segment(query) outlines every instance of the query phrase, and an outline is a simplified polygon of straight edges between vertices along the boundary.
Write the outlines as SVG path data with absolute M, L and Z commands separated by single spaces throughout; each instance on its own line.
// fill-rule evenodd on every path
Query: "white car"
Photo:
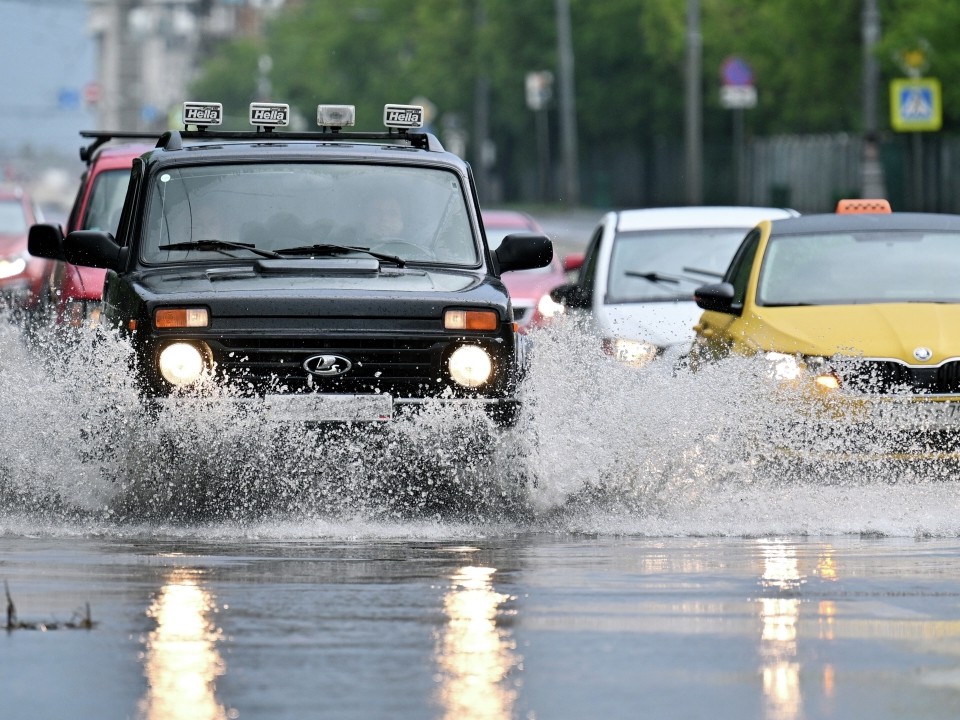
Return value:
M 562 285 L 552 290 L 551 297 L 574 312 L 589 312 L 593 328 L 601 336 L 605 352 L 622 361 L 637 366 L 644 366 L 660 355 L 679 357 L 688 350 L 694 336 L 693 328 L 702 312 L 693 299 L 694 289 L 721 277 L 746 233 L 761 220 L 798 216 L 796 211 L 782 208 L 729 206 L 693 206 L 610 211 L 602 217 L 592 235 L 576 283 Z

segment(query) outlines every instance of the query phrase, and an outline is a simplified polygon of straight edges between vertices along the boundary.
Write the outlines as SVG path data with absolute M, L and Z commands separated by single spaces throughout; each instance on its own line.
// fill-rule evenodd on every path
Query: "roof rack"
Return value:
M 89 165 L 92 161 L 95 151 L 101 146 L 114 139 L 128 140 L 132 139 L 145 140 L 155 140 L 158 133 L 136 132 L 106 131 L 80 131 L 81 137 L 88 138 L 93 138 L 93 142 L 86 146 L 80 147 L 80 158 L 85 164 Z
M 169 150 L 178 150 L 183 148 L 182 140 L 280 141 L 289 140 L 319 141 L 382 140 L 392 142 L 405 142 L 416 148 L 442 152 L 444 148 L 436 136 L 428 132 L 409 132 L 405 130 L 373 132 L 343 132 L 336 128 L 311 132 L 255 131 L 197 130 L 173 130 L 165 132 L 158 138 L 157 147 Z M 155 134 L 148 137 L 156 138 Z

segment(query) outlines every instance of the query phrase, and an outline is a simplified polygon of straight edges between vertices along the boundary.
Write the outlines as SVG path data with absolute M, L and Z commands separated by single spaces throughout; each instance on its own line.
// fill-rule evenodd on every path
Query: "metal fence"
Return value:
M 864 144 L 860 135 L 839 133 L 818 135 L 788 135 L 749 139 L 744 143 L 742 159 L 738 160 L 731 143 L 704 144 L 704 204 L 744 204 L 788 206 L 805 213 L 833 211 L 839 198 L 862 197 Z M 684 148 L 680 141 L 655 137 L 643 143 L 619 143 L 615 146 L 594 147 L 581 164 L 583 202 L 596 207 L 648 207 L 686 204 Z M 960 212 L 960 139 L 932 132 L 892 135 L 877 144 L 884 192 L 896 211 Z

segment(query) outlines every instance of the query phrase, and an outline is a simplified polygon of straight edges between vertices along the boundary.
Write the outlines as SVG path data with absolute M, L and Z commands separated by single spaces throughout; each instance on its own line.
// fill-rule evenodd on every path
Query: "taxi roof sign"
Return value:
M 217 126 L 222 124 L 223 114 L 222 104 L 211 102 L 192 102 L 188 101 L 183 103 L 182 120 L 184 127 L 191 125 L 199 127 Z
M 283 127 L 289 125 L 290 115 L 289 104 L 257 102 L 251 102 L 249 108 L 249 120 L 250 124 L 258 127 Z
M 423 126 L 424 122 L 424 110 L 423 106 L 415 105 L 404 105 L 388 104 L 384 106 L 384 124 L 386 127 L 403 128 L 419 128 Z
M 842 199 L 837 202 L 836 214 L 848 214 L 891 213 L 892 211 L 889 201 L 885 199 Z

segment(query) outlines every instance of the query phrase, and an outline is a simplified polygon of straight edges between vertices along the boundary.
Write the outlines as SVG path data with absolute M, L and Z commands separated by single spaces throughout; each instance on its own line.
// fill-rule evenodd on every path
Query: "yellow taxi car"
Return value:
M 854 455 L 960 458 L 960 215 L 890 212 L 886 201 L 849 201 L 838 204 L 838 212 L 761 222 L 746 235 L 721 281 L 695 290 L 696 303 L 703 309 L 689 359 L 694 367 L 727 356 L 754 356 L 766 359 L 768 374 L 805 408 L 815 407 L 813 415 L 845 440 L 830 449 Z

